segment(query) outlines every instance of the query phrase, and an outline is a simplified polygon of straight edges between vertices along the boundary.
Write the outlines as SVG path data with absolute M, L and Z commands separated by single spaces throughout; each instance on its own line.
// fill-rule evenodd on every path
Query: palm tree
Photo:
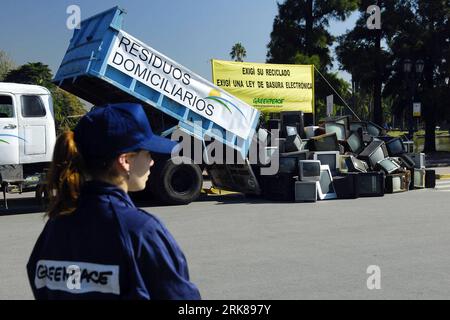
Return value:
M 235 60 L 237 62 L 243 62 L 243 58 L 247 57 L 246 56 L 246 51 L 243 45 L 239 42 L 233 46 L 231 51 L 230 54 L 231 58 Z

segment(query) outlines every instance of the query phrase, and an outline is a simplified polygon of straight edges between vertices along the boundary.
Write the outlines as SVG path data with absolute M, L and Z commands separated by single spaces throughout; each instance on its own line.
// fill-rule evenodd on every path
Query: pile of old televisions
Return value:
M 412 152 L 412 143 L 401 138 L 396 138 L 386 135 L 384 129 L 370 122 L 352 122 L 350 116 L 328 118 L 318 126 L 305 126 L 302 112 L 281 113 L 280 119 L 269 120 L 266 128 L 269 132 L 274 129 L 280 130 L 280 137 L 275 146 L 266 147 L 267 154 L 279 156 L 279 170 L 277 174 L 258 177 L 263 197 L 270 200 L 279 201 L 314 202 L 318 200 L 337 199 L 353 199 L 361 197 L 380 197 L 388 193 L 396 193 L 416 189 L 435 187 L 435 170 L 425 169 L 425 154 Z

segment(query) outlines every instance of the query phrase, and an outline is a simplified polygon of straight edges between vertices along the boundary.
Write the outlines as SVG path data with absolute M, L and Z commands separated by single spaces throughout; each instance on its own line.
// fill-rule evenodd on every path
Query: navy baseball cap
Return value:
M 100 159 L 111 159 L 123 153 L 131 152 L 141 150 L 145 150 L 156 153 L 165 154 L 170 154 L 178 143 L 154 134 L 143 108 L 140 104 L 130 103 L 120 103 L 118 104 L 110 104 L 99 107 L 95 107 L 80 119 L 74 130 L 74 138 L 78 148 L 83 157 L 88 162 Z

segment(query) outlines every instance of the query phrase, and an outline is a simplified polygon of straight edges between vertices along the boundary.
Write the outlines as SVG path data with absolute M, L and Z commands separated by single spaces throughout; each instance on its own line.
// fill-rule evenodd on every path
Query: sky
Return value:
M 231 60 L 229 53 L 234 43 L 241 42 L 246 49 L 247 56 L 243 61 L 265 63 L 267 48 L 274 19 L 277 13 L 277 2 L 273 0 L 123 0 L 112 1 L 108 0 L 85 1 L 63 0 L 0 0 L 0 49 L 6 51 L 17 65 L 39 61 L 49 65 L 55 74 L 66 51 L 73 32 L 67 28 L 66 23 L 69 15 L 66 11 L 69 5 L 78 5 L 81 10 L 81 20 L 118 5 L 126 10 L 123 29 L 148 45 L 205 78 L 211 81 L 211 59 Z M 331 22 L 330 33 L 338 36 L 354 26 L 357 17 L 356 13 L 344 22 Z M 342 78 L 349 80 L 349 75 L 344 72 L 339 72 Z

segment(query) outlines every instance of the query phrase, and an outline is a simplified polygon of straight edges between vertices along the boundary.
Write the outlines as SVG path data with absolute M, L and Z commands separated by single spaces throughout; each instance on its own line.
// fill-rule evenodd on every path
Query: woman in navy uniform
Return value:
M 197 287 L 190 281 L 185 257 L 175 240 L 159 219 L 135 206 L 127 193 L 144 189 L 153 164 L 152 153 L 171 153 L 177 143 L 153 134 L 142 106 L 130 103 L 109 105 L 92 110 L 80 120 L 73 132 L 68 131 L 57 138 L 48 183 L 51 199 L 46 226 L 39 237 L 27 265 L 28 275 L 35 299 L 201 299 Z

